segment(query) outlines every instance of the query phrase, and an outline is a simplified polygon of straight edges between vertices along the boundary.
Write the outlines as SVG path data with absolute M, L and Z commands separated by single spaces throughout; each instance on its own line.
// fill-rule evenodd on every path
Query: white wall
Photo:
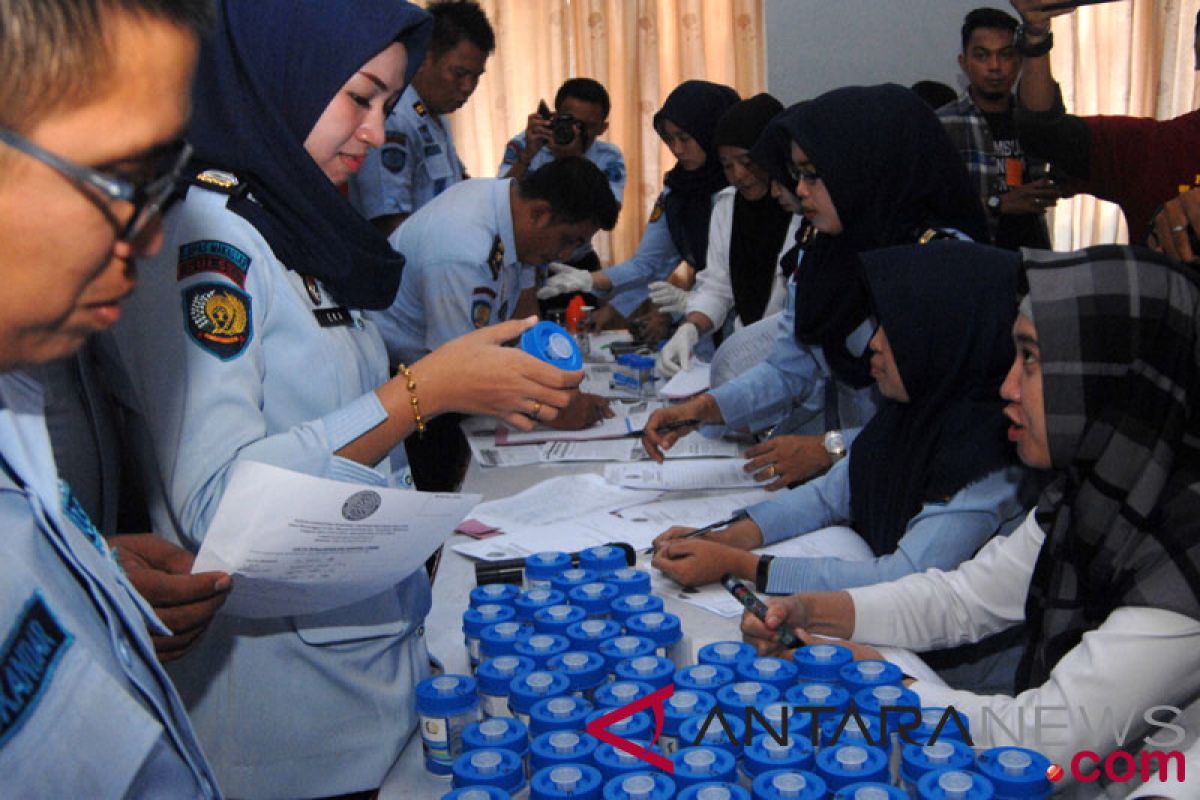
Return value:
M 844 85 L 894 82 L 908 86 L 920 79 L 940 80 L 960 92 L 964 86 L 956 59 L 961 49 L 959 32 L 964 16 L 974 8 L 988 5 L 1014 13 L 1006 0 L 817 0 L 764 0 L 766 39 L 767 90 L 787 105 Z

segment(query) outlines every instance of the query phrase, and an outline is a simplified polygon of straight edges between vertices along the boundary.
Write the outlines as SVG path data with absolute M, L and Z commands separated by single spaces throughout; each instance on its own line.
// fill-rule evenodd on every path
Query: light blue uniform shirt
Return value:
M 374 390 L 389 378 L 386 351 L 377 329 L 357 311 L 345 312 L 349 325 L 323 327 L 317 318 L 335 311 L 329 292 L 281 265 L 260 233 L 242 217 L 226 209 L 224 194 L 193 187 L 165 221 L 163 249 L 140 266 L 140 284 L 114 333 L 129 383 L 123 388 L 142 415 L 134 429 L 143 448 L 151 448 L 159 470 L 147 484 L 165 492 L 151 508 L 156 531 L 176 531 L 188 548 L 197 549 L 221 500 L 232 467 L 238 460 L 251 460 L 326 478 L 380 486 L 405 486 L 410 480 L 401 446 L 379 465 L 365 466 L 337 456 L 336 451 L 387 419 Z M 423 569 L 397 577 L 395 587 L 361 603 L 305 617 L 250 619 L 219 613 L 194 652 L 170 667 L 223 788 L 233 796 L 315 796 L 340 794 L 379 785 L 416 725 L 414 686 L 428 671 L 427 655 L 420 629 L 430 604 L 429 582 Z
M 130 586 L 85 515 L 67 513 L 45 423 L 41 386 L 23 373 L 0 374 L 0 528 L 4 533 L 4 558 L 0 560 L 0 607 L 4 628 L 0 635 L 0 779 L 6 797 L 216 797 L 218 792 L 180 700 L 157 661 L 147 631 L 166 632 L 151 609 Z
M 766 359 L 711 391 L 729 428 L 766 429 L 790 417 L 810 420 L 809 425 L 797 428 L 800 433 L 819 433 L 831 427 L 826 418 L 826 405 L 830 397 L 836 396 L 838 414 L 835 428 L 860 428 L 871 419 L 880 401 L 874 383 L 859 390 L 834 381 L 821 348 L 804 345 L 794 337 L 797 282 L 793 272 L 783 311 L 778 316 L 778 332 L 771 352 Z M 864 348 L 873 330 L 869 324 L 852 334 Z
M 406 259 L 401 285 L 393 304 L 386 310 L 367 314 L 381 331 L 393 363 L 410 363 L 450 340 L 479 328 L 511 318 L 522 290 L 532 285 L 535 270 L 517 259 L 510 198 L 511 179 L 473 179 L 452 187 L 401 225 L 388 240 Z
M 622 314 L 627 316 L 649 297 L 647 287 L 651 281 L 665 280 L 683 259 L 671 237 L 665 214 L 662 209 L 663 201 L 671 190 L 665 187 L 656 202 L 638 247 L 631 258 L 605 270 L 604 274 L 612 281 L 613 288 L 606 296 L 613 307 Z M 714 204 L 718 193 L 713 193 Z
M 358 173 L 352 177 L 349 186 L 349 196 L 352 203 L 368 219 L 397 214 L 412 214 L 451 186 L 465 179 L 465 170 L 455 148 L 445 119 L 428 111 L 411 83 L 385 122 L 385 142 L 380 148 L 372 148 Z
M 970 557 L 993 535 L 1010 533 L 1026 515 L 1018 496 L 1023 470 L 1016 466 L 993 472 L 956 492 L 946 503 L 926 503 L 910 521 L 894 552 L 864 561 L 850 561 L 832 557 L 824 558 L 779 557 L 771 563 L 767 590 L 775 595 L 807 591 L 829 591 L 884 582 L 929 569 L 953 570 Z M 832 525 L 852 523 L 849 461 L 852 455 L 840 460 L 826 474 L 747 509 L 768 545 Z
M 626 167 L 622 152 L 615 144 L 595 139 L 583 156 L 597 166 L 607 178 L 613 194 L 618 203 L 622 203 L 626 177 Z M 525 133 L 521 132 L 512 138 L 506 147 L 502 161 L 497 171 L 497 177 L 507 177 L 524 149 L 526 140 Z M 534 155 L 527 168 L 527 172 L 534 171 L 556 159 L 547 146 L 542 146 Z

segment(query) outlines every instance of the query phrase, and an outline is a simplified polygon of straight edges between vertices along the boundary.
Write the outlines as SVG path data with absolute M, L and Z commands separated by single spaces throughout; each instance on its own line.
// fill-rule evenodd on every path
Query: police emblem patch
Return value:
M 228 243 L 214 240 L 201 240 L 183 244 L 179 248 L 177 268 L 177 280 L 182 280 L 202 273 L 211 272 L 225 276 L 238 285 L 244 287 L 247 272 L 253 259 L 239 249 Z
M 486 327 L 489 323 L 491 319 L 492 310 L 491 301 L 484 299 L 475 299 L 472 303 L 471 311 L 472 321 L 476 328 Z
M 649 224 L 653 224 L 661 218 L 663 214 L 662 202 L 663 198 L 661 194 L 656 200 L 649 218 Z
M 344 503 L 341 510 L 342 516 L 349 521 L 360 521 L 369 517 L 379 509 L 382 503 L 382 497 L 378 492 L 371 490 L 363 490 L 351 495 Z
M 381 164 L 390 172 L 398 172 L 404 169 L 407 159 L 405 148 L 407 144 L 407 137 L 404 133 L 396 131 L 386 131 L 385 136 L 385 142 L 380 151 Z
M 186 328 L 190 338 L 202 348 L 222 360 L 231 360 L 243 352 L 252 337 L 251 300 L 249 295 L 239 289 L 223 284 L 205 283 L 189 287 L 183 294 L 183 307 Z
M 21 728 L 43 697 L 63 654 L 75 638 L 59 622 L 50 609 L 40 591 L 35 591 L 23 608 L 18 619 L 0 648 L 0 748 Z

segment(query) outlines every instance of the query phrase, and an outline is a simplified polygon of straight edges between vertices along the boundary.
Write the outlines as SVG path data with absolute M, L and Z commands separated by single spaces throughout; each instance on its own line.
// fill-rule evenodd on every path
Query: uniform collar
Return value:
M 492 186 L 493 202 L 496 218 L 496 230 L 503 246 L 503 265 L 513 265 L 518 263 L 517 252 L 513 227 L 513 219 L 510 194 L 510 186 L 513 179 L 495 179 Z

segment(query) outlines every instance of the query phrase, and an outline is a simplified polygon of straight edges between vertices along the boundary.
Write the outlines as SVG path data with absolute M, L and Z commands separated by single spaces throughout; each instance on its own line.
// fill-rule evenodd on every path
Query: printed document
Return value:
M 237 462 L 230 472 L 226 489 L 192 569 L 194 573 L 220 569 L 233 575 L 233 588 L 221 612 L 245 617 L 264 618 L 318 613 L 361 601 L 386 590 L 420 568 L 478 502 L 480 495 L 428 493 L 350 483 L 321 478 L 255 462 Z

